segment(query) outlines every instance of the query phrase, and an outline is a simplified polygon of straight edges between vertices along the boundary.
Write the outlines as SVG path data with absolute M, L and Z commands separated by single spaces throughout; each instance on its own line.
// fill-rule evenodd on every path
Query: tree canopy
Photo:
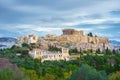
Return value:
M 103 71 L 98 71 L 95 69 L 85 64 L 86 65 L 82 65 L 79 69 L 75 71 L 69 79 L 70 80 L 108 80 L 107 74 Z

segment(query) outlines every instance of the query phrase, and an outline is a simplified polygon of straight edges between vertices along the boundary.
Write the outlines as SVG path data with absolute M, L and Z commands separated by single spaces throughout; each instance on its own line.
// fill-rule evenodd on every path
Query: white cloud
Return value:
M 31 30 L 40 31 L 49 32 L 61 30 L 64 28 L 50 28 L 38 27 L 39 28 L 34 28 Z
M 81 24 L 98 24 L 102 23 L 106 21 L 105 19 L 93 19 L 95 20 L 92 19 L 90 20 L 83 20 L 70 22 L 67 23 L 67 22 L 62 25 L 69 26 L 73 26 Z
M 12 6 L 10 9 L 20 12 L 30 13 L 33 14 L 31 13 L 36 14 L 42 14 L 42 15 L 50 13 L 49 14 L 55 13 L 54 12 L 56 11 L 54 11 L 42 6 L 37 6 L 23 5 L 15 5 L 17 6 Z
M 43 4 L 35 5 L 27 3 L 24 3 L 24 1 L 23 0 L 19 0 L 22 2 L 20 5 L 18 0 L 0 0 L 0 4 L 3 8 L 8 9 L 8 11 L 14 12 L 19 13 L 18 15 L 10 16 L 8 17 L 13 17 L 11 20 L 15 18 L 15 19 L 17 23 L 17 21 L 22 21 L 17 24 L 15 23 L 16 22 L 9 24 L 3 24 L 3 26 L 0 25 L 0 29 L 6 30 L 14 32 L 18 32 L 19 34 L 30 33 L 30 32 L 34 33 L 34 31 L 39 32 L 47 32 L 45 33 L 57 32 L 64 28 L 74 28 L 78 30 L 83 30 L 86 32 L 94 31 L 103 30 L 111 28 L 111 27 L 105 25 L 101 26 L 99 25 L 110 23 L 120 23 L 120 18 L 118 17 L 116 18 L 110 17 L 110 12 L 116 10 L 120 9 L 120 4 L 119 6 L 120 0 L 73 0 L 57 0 L 53 2 L 49 3 L 47 1 L 43 1 Z M 90 27 L 86 26 L 86 28 L 78 25 L 82 25 L 83 24 L 89 24 L 98 25 L 95 27 Z M 113 35 L 109 34 L 103 34 L 97 33 L 98 35 L 111 37 Z M 94 16 L 94 14 L 100 15 L 100 17 L 98 18 L 93 18 Z M 77 24 L 79 27 L 80 28 L 76 28 Z M 23 15 L 24 16 L 19 16 L 19 15 Z M 6 22 L 8 21 L 6 20 L 5 20 Z M 16 19 L 17 18 L 18 16 L 18 19 Z M 2 17 L 1 20 L 2 22 Z M 24 4 L 22 4 L 23 2 Z M 6 14 L 5 16 L 7 16 Z M 4 13 L 3 14 L 4 16 Z
M 68 26 L 73 26 L 83 24 L 103 24 L 108 22 L 112 22 L 116 23 L 120 22 L 120 18 L 106 18 L 102 19 L 87 19 L 83 20 L 77 19 L 73 21 L 67 22 L 63 22 L 63 24 L 61 25 Z M 100 28 L 100 26 L 97 28 L 102 29 L 106 29 L 110 27 L 107 26 L 101 26 Z
M 110 34 L 106 33 L 102 33 L 96 32 L 94 34 L 99 36 L 108 37 L 106 38 L 113 37 L 113 35 L 109 33 Z
M 26 5 L 21 4 L 17 3 L 17 0 L 1 0 L 0 3 L 4 5 L 10 9 L 12 9 L 18 11 L 32 13 L 42 13 L 46 14 L 44 13 L 48 14 L 47 13 L 51 15 L 53 14 L 58 15 L 72 17 L 79 16 L 88 15 L 96 13 L 100 13 L 104 14 L 105 13 L 113 10 L 120 9 L 120 4 L 119 6 L 120 0 L 99 0 L 101 1 L 95 0 L 75 0 L 74 2 L 70 0 L 66 0 L 66 1 L 63 0 L 59 1 L 55 1 L 55 3 L 51 1 L 51 3 L 47 4 L 45 3 L 47 2 L 42 1 L 44 2 L 43 5 L 31 5 L 27 3 L 26 4 Z M 63 5 L 65 7 L 60 6 Z M 74 4 L 74 6 L 71 5 Z M 60 3 L 61 5 L 59 5 Z M 24 1 L 23 2 L 24 4 Z
M 120 39 L 118 38 L 112 38 L 109 40 L 113 40 L 120 41 Z
M 95 29 L 93 28 L 73 28 L 77 30 L 82 30 L 86 33 L 91 32 Z
M 105 26 L 101 25 L 103 26 L 98 26 L 95 28 L 100 29 L 110 29 L 112 27 L 108 26 Z

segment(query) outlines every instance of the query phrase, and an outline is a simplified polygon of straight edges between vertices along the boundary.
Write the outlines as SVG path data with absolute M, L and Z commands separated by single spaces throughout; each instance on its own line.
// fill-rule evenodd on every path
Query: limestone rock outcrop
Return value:
M 30 34 L 32 35 L 22 36 L 18 37 L 16 43 L 16 45 L 21 46 L 22 43 L 28 43 L 26 44 L 35 43 L 38 41 L 39 37 L 39 36 L 35 34 Z
M 65 47 L 61 45 L 64 44 L 62 45 L 67 44 L 64 46 L 70 46 L 66 48 L 73 48 L 77 47 L 79 49 L 81 48 L 87 50 L 87 49 L 91 49 L 95 50 L 99 48 L 101 48 L 102 51 L 103 46 L 102 46 L 103 44 L 108 45 L 109 50 L 110 49 L 114 49 L 113 48 L 110 44 L 109 46 L 109 39 L 107 38 L 102 37 L 98 36 L 90 36 L 84 35 L 84 31 L 80 30 L 82 31 L 80 31 L 73 29 L 63 29 L 63 34 L 60 36 L 53 35 L 49 34 L 42 38 L 39 38 L 38 35 L 33 34 L 31 35 L 20 37 L 17 39 L 17 43 L 16 43 L 18 46 L 22 44 L 22 43 L 26 43 L 28 44 L 32 43 L 41 44 L 41 49 L 46 49 L 47 51 L 48 45 L 51 45 L 56 46 L 60 48 L 61 47 Z
M 106 44 L 109 43 L 109 39 L 107 38 L 99 37 L 95 37 L 85 36 L 83 31 L 79 31 L 72 29 L 64 29 L 63 31 L 63 35 L 62 35 L 58 37 L 57 38 L 58 41 L 65 42 L 75 42 L 79 43 L 77 42 L 81 43 L 85 42 L 86 43 L 91 43 L 95 44 L 104 43 Z

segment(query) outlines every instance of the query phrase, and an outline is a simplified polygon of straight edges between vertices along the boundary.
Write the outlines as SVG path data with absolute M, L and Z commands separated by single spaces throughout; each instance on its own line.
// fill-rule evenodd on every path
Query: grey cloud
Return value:
M 16 32 L 20 30 L 22 32 L 20 34 L 24 33 L 27 34 L 30 32 L 34 32 L 39 33 L 40 30 L 41 33 L 41 29 L 39 28 L 45 28 L 43 29 L 50 28 L 76 28 L 83 29 L 87 31 L 96 31 L 97 33 L 98 29 L 100 32 L 105 32 L 106 27 L 111 26 L 112 26 L 112 29 L 115 30 L 117 29 L 113 29 L 114 27 L 118 29 L 120 24 L 120 17 L 118 16 L 113 18 L 119 18 L 117 19 L 112 19 L 111 15 L 119 14 L 119 11 L 115 11 L 120 9 L 120 4 L 119 6 L 120 0 L 33 0 L 0 0 L 0 11 L 1 9 L 0 18 L 0 24 L 3 24 L 2 28 L 0 25 L 0 30 L 6 30 L 10 28 L 11 31 Z M 37 31 L 33 28 L 40 29 Z M 108 32 L 107 30 L 106 32 Z

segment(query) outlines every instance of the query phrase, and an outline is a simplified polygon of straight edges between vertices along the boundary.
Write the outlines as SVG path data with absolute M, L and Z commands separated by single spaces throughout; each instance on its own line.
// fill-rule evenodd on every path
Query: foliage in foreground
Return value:
M 101 56 L 93 55 L 95 56 L 89 55 L 83 56 L 75 60 L 67 61 L 46 61 L 42 63 L 41 64 L 40 60 L 30 58 L 28 55 L 28 51 L 23 50 L 23 48 L 17 47 L 12 47 L 14 48 L 4 50 L 0 50 L 0 57 L 3 57 L 9 59 L 12 64 L 16 64 L 24 74 L 23 78 L 19 78 L 16 80 L 67 80 L 69 78 L 71 80 L 81 80 L 79 79 L 74 79 L 74 76 L 79 76 L 77 71 L 79 71 L 80 74 L 82 74 L 81 76 L 86 78 L 82 80 L 106 80 L 107 77 L 104 77 L 103 76 L 108 75 L 112 73 L 114 73 L 112 76 L 115 76 L 116 73 L 113 72 L 115 72 L 120 70 L 119 63 L 120 65 L 120 55 L 118 54 L 114 55 L 116 56 L 109 55 Z M 9 74 L 6 76 L 0 78 L 0 80 L 15 80 L 14 78 L 16 77 L 17 79 L 17 74 L 13 74 L 13 78 L 12 79 L 12 74 Z M 88 71 L 87 69 L 87 74 L 85 74 L 86 70 L 85 71 L 81 71 L 79 70 L 83 70 L 86 69 L 86 67 L 85 65 L 81 67 L 82 64 L 88 64 L 87 67 Z M 115 78 L 111 77 L 108 79 L 113 80 L 118 80 Z M 21 56 L 18 56 L 15 54 L 20 53 L 21 53 Z M 4 73 L 0 72 L 1 73 L 0 75 L 3 76 L 3 74 Z M 115 63 L 109 61 L 113 61 L 114 59 Z M 93 79 L 94 77 L 92 76 L 96 76 L 95 79 Z M 92 68 L 88 66 L 92 66 L 94 68 Z M 77 50 L 73 50 L 74 52 Z M 119 80 L 120 80 L 119 76 L 118 79 Z M 8 77 L 11 76 L 11 78 Z M 100 71 L 103 70 L 105 71 Z M 88 51 L 87 53 L 89 53 Z M 6 73 L 4 74 L 6 75 Z M 106 73 L 108 74 L 106 75 Z M 99 77 L 101 76 L 103 77 Z M 28 77 L 25 77 L 26 76 Z
M 21 73 L 18 73 L 17 71 L 17 73 L 12 70 L 13 69 L 7 68 L 6 69 L 0 70 L 0 80 L 31 80 L 29 78 L 25 76 Z
M 107 74 L 103 71 L 97 71 L 96 69 L 89 67 L 91 66 L 86 65 L 82 65 L 80 68 L 73 73 L 69 80 L 108 80 Z
M 112 74 L 112 76 L 110 76 L 109 80 L 120 80 L 120 71 L 116 71 L 118 72 Z

